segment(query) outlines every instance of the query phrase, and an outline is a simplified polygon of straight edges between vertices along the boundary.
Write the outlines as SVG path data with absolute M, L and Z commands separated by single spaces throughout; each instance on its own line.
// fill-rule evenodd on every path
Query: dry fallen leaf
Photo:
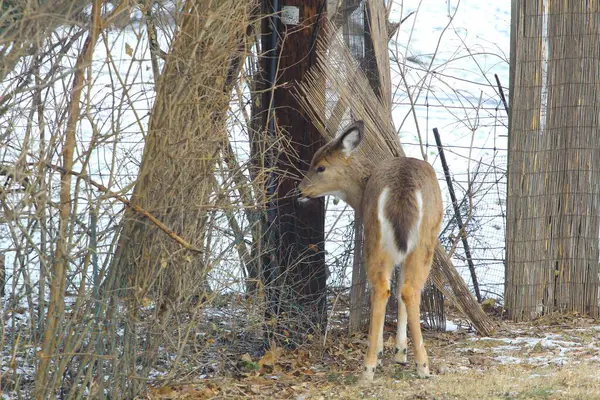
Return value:
M 151 396 L 155 396 L 162 399 L 173 398 L 177 395 L 177 393 L 172 387 L 168 386 L 163 386 L 159 388 L 154 388 L 150 389 L 150 392 Z
M 255 394 L 259 394 L 261 393 L 261 389 L 259 385 L 250 385 L 250 391 Z
M 395 339 L 393 336 L 389 336 L 387 340 L 384 343 L 384 347 L 389 348 L 394 348 L 395 346 Z
M 275 352 L 270 350 L 265 353 L 265 354 L 258 362 L 259 367 L 263 368 L 264 366 L 268 366 L 272 367 L 275 364 L 276 358 Z

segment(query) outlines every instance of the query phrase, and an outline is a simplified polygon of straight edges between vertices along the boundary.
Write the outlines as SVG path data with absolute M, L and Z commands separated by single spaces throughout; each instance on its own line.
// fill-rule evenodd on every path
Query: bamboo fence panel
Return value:
M 598 117 L 600 110 L 598 95 L 600 80 L 598 61 L 600 57 L 600 14 L 597 1 L 560 2 L 517 0 L 513 6 L 513 76 L 510 115 L 507 227 L 506 307 L 512 320 L 526 320 L 556 312 L 576 312 L 599 316 L 599 194 L 600 150 Z

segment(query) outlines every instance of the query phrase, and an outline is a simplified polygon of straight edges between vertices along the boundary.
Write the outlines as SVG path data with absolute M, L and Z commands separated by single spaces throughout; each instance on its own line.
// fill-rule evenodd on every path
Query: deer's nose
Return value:
M 306 202 L 312 199 L 312 197 L 311 196 L 304 193 L 299 189 L 298 188 L 296 189 L 297 193 L 297 198 L 299 202 Z

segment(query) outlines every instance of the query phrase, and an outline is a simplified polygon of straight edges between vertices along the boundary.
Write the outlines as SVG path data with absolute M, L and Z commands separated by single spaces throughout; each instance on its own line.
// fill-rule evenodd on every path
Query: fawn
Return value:
M 327 195 L 334 195 L 344 200 L 362 216 L 364 227 L 364 248 L 367 278 L 371 288 L 371 300 L 369 346 L 364 363 L 363 382 L 372 382 L 376 365 L 381 363 L 383 348 L 383 328 L 387 301 L 390 295 L 391 276 L 395 265 L 399 266 L 397 278 L 398 312 L 394 361 L 400 363 L 407 364 L 407 322 L 409 327 L 414 348 L 417 374 L 421 377 L 429 377 L 429 366 L 420 328 L 420 294 L 430 271 L 443 214 L 443 208 L 441 192 L 434 169 L 427 162 L 413 158 L 399 157 L 385 160 L 378 164 L 365 159 L 356 151 L 363 138 L 364 121 L 357 121 L 346 128 L 342 134 L 325 145 L 315 153 L 308 171 L 298 187 L 301 202 Z

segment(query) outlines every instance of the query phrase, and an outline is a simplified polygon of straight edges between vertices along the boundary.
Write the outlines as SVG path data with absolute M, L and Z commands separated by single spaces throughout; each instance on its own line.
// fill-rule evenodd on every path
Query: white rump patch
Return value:
M 394 256 L 394 260 L 395 264 L 402 264 L 407 254 L 411 252 L 415 247 L 418 241 L 420 228 L 423 212 L 423 203 L 421 191 L 415 191 L 415 198 L 418 210 L 416 224 L 411 229 L 407 239 L 407 248 L 406 252 L 400 251 L 397 246 L 395 240 L 395 235 L 392 223 L 390 221 L 385 215 L 385 207 L 388 200 L 390 189 L 387 187 L 382 190 L 378 200 L 378 219 L 380 223 L 382 247 Z
M 400 264 L 405 258 L 406 254 L 399 254 L 400 252 L 395 243 L 394 232 L 393 226 L 389 220 L 385 215 L 385 208 L 389 195 L 390 189 L 387 187 L 382 190 L 378 200 L 378 219 L 380 223 L 382 247 L 391 254 L 396 255 L 396 264 Z

